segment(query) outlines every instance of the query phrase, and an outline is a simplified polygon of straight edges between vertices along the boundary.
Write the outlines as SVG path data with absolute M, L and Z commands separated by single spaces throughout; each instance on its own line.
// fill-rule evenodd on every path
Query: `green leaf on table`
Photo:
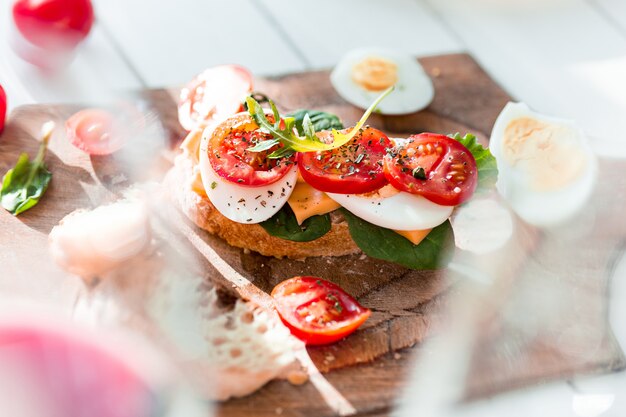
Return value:
M 54 125 L 44 124 L 44 130 L 43 139 L 36 158 L 31 162 L 27 153 L 22 153 L 19 157 L 15 167 L 9 170 L 3 178 L 0 193 L 0 204 L 8 211 L 16 216 L 36 205 L 45 192 L 53 175 L 46 168 L 43 162 L 45 155 L 49 138 L 52 132 Z
M 271 235 L 287 240 L 298 242 L 305 242 L 312 241 L 321 237 L 330 231 L 331 227 L 331 222 L 329 214 L 321 215 L 316 215 L 307 219 L 299 226 L 295 215 L 289 204 L 285 204 L 273 217 L 259 224 Z
M 351 237 L 362 251 L 370 257 L 396 263 L 411 269 L 420 270 L 430 270 L 443 268 L 448 264 L 454 252 L 454 238 L 452 228 L 448 220 L 432 230 L 423 241 L 416 245 L 392 230 L 374 225 L 356 216 L 345 209 L 341 209 L 347 221 Z

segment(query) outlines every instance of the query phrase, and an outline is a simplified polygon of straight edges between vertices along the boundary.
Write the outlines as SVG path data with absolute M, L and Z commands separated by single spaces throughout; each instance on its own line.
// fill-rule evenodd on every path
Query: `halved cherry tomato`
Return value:
M 0 86 L 0 132 L 1 134 L 4 128 L 6 115 L 7 107 L 7 100 L 5 92 L 1 85 Z
M 122 103 L 108 110 L 97 108 L 88 108 L 79 111 L 67 119 L 65 126 L 67 137 L 73 145 L 91 155 L 108 155 L 121 149 L 129 139 L 134 137 L 142 131 L 145 122 L 143 114 L 131 105 Z
M 409 137 L 407 143 L 386 156 L 384 160 L 384 169 L 385 175 L 391 184 L 397 189 L 422 196 L 435 203 L 448 206 L 458 205 L 470 198 L 476 188 L 478 179 L 476 163 L 474 158 L 470 151 L 458 141 L 444 135 L 429 133 L 423 133 Z
M 213 121 L 217 121 L 243 110 L 242 104 L 245 98 L 252 90 L 252 76 L 248 70 L 238 65 L 220 65 L 206 70 L 200 74 L 189 84 L 181 90 L 178 111 L 179 122 L 184 129 L 190 131 L 202 125 L 208 125 Z
M 360 305 L 356 300 L 335 284 L 319 278 L 310 276 L 298 276 L 282 282 L 275 287 L 271 294 L 276 302 L 276 308 L 282 320 L 294 335 L 309 345 L 319 345 L 332 343 L 347 336 L 356 330 L 371 314 L 370 310 Z
M 383 158 L 386 152 L 392 145 L 389 139 L 382 131 L 366 126 L 354 139 L 347 144 L 339 148 L 327 151 L 309 152 L 298 154 L 299 171 L 305 181 L 318 190 L 326 192 L 348 194 L 360 194 L 374 191 L 385 185 L 387 181 L 383 173 Z
M 13 7 L 13 16 L 16 26 L 21 34 L 31 43 L 43 48 L 56 50 L 63 49 L 71 49 L 88 35 L 94 21 L 94 14 L 92 5 L 90 0 L 18 0 Z
M 216 126 L 210 133 L 208 155 L 211 166 L 216 173 L 228 181 L 245 186 L 262 186 L 273 183 L 286 175 L 293 165 L 295 157 L 271 159 L 266 156 L 284 145 L 278 144 L 266 151 L 256 152 L 247 151 L 249 148 L 262 141 L 272 139 L 271 135 L 260 131 L 258 126 L 247 113 L 241 113 L 229 118 Z M 273 121 L 273 117 L 268 115 L 268 120 Z

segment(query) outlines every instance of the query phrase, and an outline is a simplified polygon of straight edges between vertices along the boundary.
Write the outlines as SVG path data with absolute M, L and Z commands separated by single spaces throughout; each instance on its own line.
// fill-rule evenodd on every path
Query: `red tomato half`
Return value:
M 13 16 L 16 26 L 21 34 L 31 43 L 40 47 L 54 49 L 71 49 L 88 35 L 94 21 L 93 7 L 90 0 L 18 0 L 13 6 Z
M 449 206 L 457 205 L 469 199 L 476 188 L 478 179 L 476 163 L 474 158 L 470 151 L 458 141 L 444 135 L 429 133 L 423 133 L 409 137 L 407 144 L 399 147 L 384 158 L 384 167 L 385 175 L 391 184 L 397 189 L 411 193 L 420 195 L 437 204 Z
M 247 95 L 252 91 L 252 76 L 248 70 L 238 65 L 220 65 L 206 70 L 200 74 L 189 84 L 181 90 L 178 111 L 179 122 L 184 129 L 190 131 L 202 125 L 207 125 L 212 121 L 216 121 L 232 115 L 242 110 L 242 103 Z
M 352 297 L 337 285 L 319 278 L 310 276 L 299 276 L 284 281 L 276 286 L 271 293 L 276 302 L 276 308 L 282 320 L 294 335 L 309 345 L 319 345 L 332 343 L 347 336 L 356 330 L 371 314 L 370 310 L 362 306 Z
M 347 144 L 339 148 L 327 151 L 301 153 L 298 155 L 299 171 L 305 181 L 318 190 L 326 192 L 348 194 L 360 194 L 374 191 L 384 186 L 387 182 L 383 172 L 383 158 L 386 152 L 392 145 L 389 139 L 383 132 L 370 127 L 366 127 Z
M 266 156 L 283 146 L 279 144 L 263 152 L 252 152 L 247 149 L 262 141 L 272 139 L 271 135 L 261 132 L 258 126 L 247 113 L 241 113 L 229 118 L 216 126 L 210 134 L 208 152 L 209 160 L 213 169 L 218 175 L 231 182 L 246 186 L 262 186 L 276 182 L 285 175 L 293 166 L 295 157 L 271 159 Z M 273 117 L 268 116 L 268 120 L 273 121 Z
M 0 86 L 0 134 L 3 131 L 5 123 L 7 107 L 7 100 L 5 92 L 1 85 Z

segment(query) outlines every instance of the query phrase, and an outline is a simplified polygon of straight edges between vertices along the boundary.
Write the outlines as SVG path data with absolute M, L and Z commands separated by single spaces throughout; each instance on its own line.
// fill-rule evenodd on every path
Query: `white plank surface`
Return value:
M 600 8 L 606 13 L 606 17 L 608 21 L 617 24 L 622 31 L 623 35 L 626 36 L 626 1 L 622 0 L 588 0 L 591 4 L 595 5 Z
M 450 31 L 433 16 L 428 6 L 414 0 L 318 0 L 313 3 L 295 2 L 291 0 L 261 0 L 262 4 L 271 12 L 273 19 L 301 50 L 311 68 L 321 68 L 333 66 L 348 51 L 355 48 L 375 46 L 392 48 L 418 56 L 460 51 L 462 46 Z
M 466 45 L 468 49 L 497 81 L 516 98 L 526 102 L 536 110 L 557 116 L 574 119 L 592 135 L 610 140 L 621 126 L 626 108 L 626 42 L 617 29 L 606 21 L 593 6 L 582 0 L 556 0 L 548 2 L 536 0 L 498 2 L 489 0 L 428 0 L 446 23 L 448 28 L 456 32 Z
M 101 23 L 105 25 L 134 68 L 141 74 L 147 85 L 155 87 L 185 83 L 207 67 L 224 63 L 236 63 L 246 66 L 256 74 L 280 73 L 302 70 L 305 64 L 264 18 L 250 0 L 208 1 L 184 0 L 159 2 L 156 8 L 152 0 L 96 0 L 95 5 Z

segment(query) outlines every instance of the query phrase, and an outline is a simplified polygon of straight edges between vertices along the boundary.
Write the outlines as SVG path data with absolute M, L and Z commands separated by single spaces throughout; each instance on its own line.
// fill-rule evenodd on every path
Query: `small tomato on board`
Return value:
M 362 306 L 351 296 L 335 284 L 317 277 L 309 276 L 297 276 L 282 282 L 273 289 L 271 294 L 276 303 L 276 308 L 282 320 L 294 335 L 309 345 L 320 345 L 332 343 L 347 336 L 356 330 L 371 314 L 370 310 Z
M 67 138 L 75 146 L 90 155 L 108 155 L 116 152 L 126 145 L 126 143 L 144 132 L 147 124 L 146 117 L 142 111 L 133 104 L 124 101 L 115 103 L 102 108 L 85 108 L 75 113 L 67 119 L 65 125 Z

